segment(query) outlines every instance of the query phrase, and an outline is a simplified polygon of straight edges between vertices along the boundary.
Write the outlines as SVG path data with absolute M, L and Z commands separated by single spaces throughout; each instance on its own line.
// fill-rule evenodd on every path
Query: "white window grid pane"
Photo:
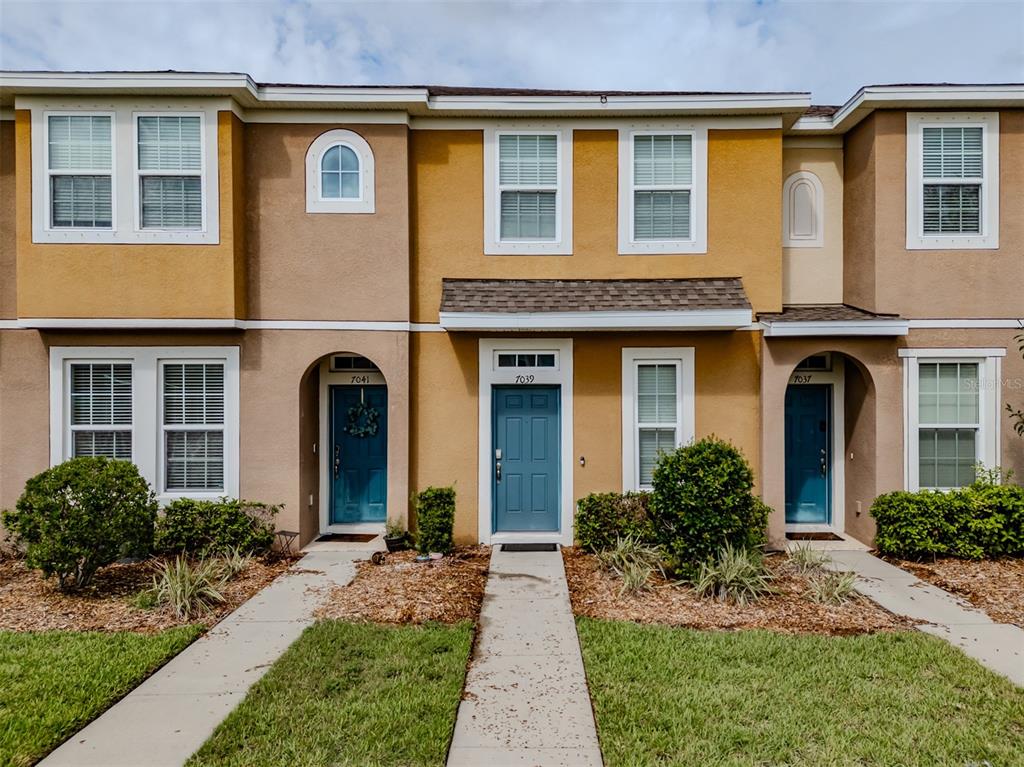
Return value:
M 983 175 L 983 129 L 979 127 L 966 127 L 943 126 L 922 128 L 922 170 L 924 178 L 947 179 L 981 179 Z
M 105 457 L 118 460 L 132 460 L 132 431 L 107 431 L 75 430 L 72 437 L 72 457 Z
M 320 194 L 322 199 L 359 199 L 361 195 L 360 186 L 360 171 L 358 155 L 349 147 L 341 145 L 331 147 L 325 151 L 321 160 L 321 187 Z
M 558 178 L 558 137 L 553 134 L 500 134 L 498 138 L 499 173 L 499 183 L 500 187 L 557 188 Z
M 505 240 L 555 240 L 557 224 L 556 218 L 557 200 L 557 193 L 546 191 L 518 191 L 502 190 L 500 198 L 500 216 L 501 238 Z
M 141 176 L 140 181 L 140 202 L 142 227 L 157 229 L 201 229 L 203 213 L 201 176 L 162 176 Z
M 633 195 L 632 202 L 632 240 L 636 242 L 651 241 L 686 241 L 692 239 L 693 195 L 693 136 L 688 133 L 674 134 L 641 134 L 632 136 L 632 177 Z
M 499 239 L 503 241 L 536 241 L 555 242 L 558 238 L 559 173 L 559 137 L 555 134 L 498 134 L 498 207 Z
M 70 457 L 101 456 L 121 460 L 132 460 L 133 428 L 133 374 L 131 362 L 76 362 L 69 365 L 68 374 L 66 427 L 70 430 Z
M 636 382 L 637 424 L 645 426 L 651 425 L 675 428 L 677 424 L 678 408 L 677 386 L 678 380 L 678 366 L 673 363 L 643 363 L 637 365 Z
M 140 171 L 201 171 L 202 161 L 201 121 L 199 116 L 138 116 L 138 167 Z
M 165 435 L 165 491 L 171 492 L 186 491 L 221 491 L 224 487 L 224 436 L 221 430 L 166 430 Z
M 194 425 L 224 425 L 224 365 L 220 363 L 166 363 L 163 367 L 163 421 L 165 426 Z
M 649 487 L 652 482 L 654 469 L 660 456 L 675 449 L 676 443 L 676 431 L 675 427 L 663 428 L 649 428 L 645 427 L 638 430 L 638 456 L 639 484 L 643 487 Z
M 692 184 L 693 170 L 693 157 L 692 136 L 688 134 L 668 134 L 664 135 L 639 135 L 634 138 L 634 186 L 639 187 L 662 186 L 684 186 Z
M 943 428 L 981 428 L 979 364 L 975 362 L 923 362 L 918 364 L 918 423 L 920 427 Z
M 47 119 L 47 145 L 48 168 L 52 171 L 78 171 L 95 172 L 110 171 L 112 167 L 112 144 L 111 119 L 109 115 L 49 115 Z
M 110 176 L 62 175 L 50 175 L 50 223 L 52 228 L 112 228 L 112 196 Z
M 962 487 L 971 484 L 976 478 L 977 451 L 979 440 L 978 429 L 928 428 L 921 428 L 918 437 L 918 483 L 920 487 L 939 489 Z
M 923 190 L 922 210 L 923 222 L 923 230 L 925 234 L 981 234 L 981 206 L 982 188 L 980 184 L 925 184 Z
M 634 195 L 634 239 L 638 241 L 643 240 L 684 240 L 690 238 L 690 214 L 691 210 L 689 190 L 672 191 L 649 191 L 635 190 Z
M 224 460 L 225 367 L 223 362 L 175 362 L 162 364 L 162 426 L 164 433 L 164 491 L 169 492 L 202 491 L 221 491 L 224 487 Z

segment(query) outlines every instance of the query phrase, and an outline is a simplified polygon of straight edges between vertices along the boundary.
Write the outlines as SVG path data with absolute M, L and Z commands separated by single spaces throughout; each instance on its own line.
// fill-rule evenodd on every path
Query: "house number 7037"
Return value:
M 812 375 L 793 375 L 793 383 L 798 384 L 805 384 L 810 383 L 812 379 Z
M 520 384 L 529 384 L 534 382 L 534 375 L 515 375 L 515 383 Z

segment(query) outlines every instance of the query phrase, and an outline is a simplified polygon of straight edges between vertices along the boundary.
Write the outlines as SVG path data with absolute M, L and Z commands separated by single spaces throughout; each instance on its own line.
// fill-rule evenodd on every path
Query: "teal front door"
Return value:
M 785 398 L 785 519 L 787 524 L 831 524 L 831 403 L 832 387 L 828 384 L 788 385 Z
M 558 532 L 560 524 L 560 388 L 556 386 L 520 386 L 516 387 L 493 387 L 493 447 L 492 464 L 493 532 Z
M 331 452 L 328 458 L 331 476 L 329 520 L 331 524 L 344 524 L 385 521 L 387 494 L 387 387 L 382 385 L 334 386 L 330 389 Z

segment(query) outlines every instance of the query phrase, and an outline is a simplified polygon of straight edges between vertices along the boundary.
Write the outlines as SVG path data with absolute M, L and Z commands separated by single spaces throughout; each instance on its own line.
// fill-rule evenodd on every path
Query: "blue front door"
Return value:
M 331 524 L 342 524 L 368 522 L 384 522 L 386 518 L 387 472 L 387 387 L 382 385 L 336 386 L 330 388 L 331 428 L 331 450 L 328 461 L 332 477 L 329 520 Z
M 785 398 L 785 517 L 786 523 L 827 524 L 831 523 L 831 401 L 832 387 L 828 384 L 788 385 Z
M 493 430 L 492 481 L 494 508 L 494 532 L 551 532 L 559 530 L 560 468 L 560 388 L 556 386 L 522 386 L 518 387 L 493 387 Z

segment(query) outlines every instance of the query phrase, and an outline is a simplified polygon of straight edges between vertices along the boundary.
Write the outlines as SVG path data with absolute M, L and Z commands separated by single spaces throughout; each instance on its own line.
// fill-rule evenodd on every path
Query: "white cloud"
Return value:
M 7 69 L 171 69 L 244 71 L 263 82 L 400 83 L 625 89 L 762 90 L 811 90 L 817 103 L 842 103 L 862 84 L 889 82 L 953 82 L 1024 81 L 1024 4 L 1017 2 L 905 2 L 729 3 L 571 2 L 465 3 L 231 2 L 0 2 L 0 66 Z

